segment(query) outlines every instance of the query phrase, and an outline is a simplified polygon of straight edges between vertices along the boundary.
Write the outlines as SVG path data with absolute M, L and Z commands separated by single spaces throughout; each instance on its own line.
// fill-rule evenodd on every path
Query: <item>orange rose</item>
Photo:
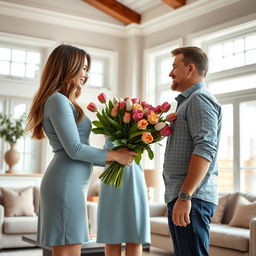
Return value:
M 146 129 L 148 124 L 147 120 L 143 119 L 139 121 L 138 124 L 138 129 L 141 130 L 145 130 Z
M 143 132 L 142 134 L 142 138 L 141 138 L 144 143 L 148 144 L 152 142 L 153 142 L 153 135 L 152 137 L 151 133 L 147 132 Z
M 151 124 L 157 124 L 159 121 L 159 116 L 157 115 L 153 112 L 151 113 L 147 116 L 148 123 L 149 122 Z

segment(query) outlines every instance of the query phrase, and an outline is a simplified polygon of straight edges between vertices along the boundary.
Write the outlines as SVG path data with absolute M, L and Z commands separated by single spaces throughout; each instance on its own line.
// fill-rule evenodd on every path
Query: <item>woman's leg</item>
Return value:
M 142 244 L 128 243 L 126 243 L 126 256 L 141 256 L 142 254 Z
M 80 256 L 81 254 L 81 244 L 73 244 L 71 245 L 55 246 L 52 247 L 52 256 Z
M 121 256 L 121 244 L 106 244 L 105 247 L 105 256 Z

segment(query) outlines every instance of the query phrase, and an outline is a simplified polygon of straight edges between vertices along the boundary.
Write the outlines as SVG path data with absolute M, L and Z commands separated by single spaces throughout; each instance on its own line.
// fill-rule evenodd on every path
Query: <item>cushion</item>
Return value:
M 5 234 L 17 234 L 32 233 L 36 233 L 37 231 L 37 225 L 38 217 L 36 216 L 21 216 L 19 217 L 6 217 L 4 220 L 3 226 L 3 230 Z
M 168 218 L 166 217 L 151 217 L 150 220 L 151 229 L 151 233 L 156 234 L 162 235 L 165 236 L 170 236 L 170 233 L 168 223 Z
M 230 249 L 237 250 L 245 252 L 249 252 L 249 241 L 250 233 L 249 229 L 234 227 L 228 225 L 222 224 L 221 225 L 212 223 L 210 226 L 210 245 L 213 246 Z M 224 255 L 226 254 L 220 254 L 220 256 Z
M 23 189 L 18 192 L 14 190 L 7 188 L 1 188 L 3 199 L 3 203 L 5 210 L 5 217 L 20 216 L 36 216 L 36 214 L 34 210 L 33 195 L 33 187 L 28 187 Z
M 240 196 L 237 202 L 235 211 L 233 216 L 229 224 L 231 226 L 233 226 L 245 228 L 249 228 L 250 222 L 253 217 L 256 217 L 256 202 L 251 202 L 244 197 L 245 196 Z
M 222 221 L 223 216 L 226 204 L 229 197 L 229 194 L 219 197 L 219 201 L 217 206 L 216 209 L 216 210 L 212 218 L 211 217 L 211 222 L 216 224 L 220 224 Z

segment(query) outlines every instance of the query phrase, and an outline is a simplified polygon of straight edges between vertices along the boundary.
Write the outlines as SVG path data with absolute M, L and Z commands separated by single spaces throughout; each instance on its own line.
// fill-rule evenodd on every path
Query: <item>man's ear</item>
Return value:
M 196 70 L 196 68 L 194 64 L 192 63 L 191 62 L 188 66 L 188 70 L 189 74 L 193 74 Z

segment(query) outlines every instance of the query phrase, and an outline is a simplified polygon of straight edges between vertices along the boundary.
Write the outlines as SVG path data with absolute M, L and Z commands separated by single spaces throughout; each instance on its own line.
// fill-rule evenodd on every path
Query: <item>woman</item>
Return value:
M 34 98 L 28 118 L 27 129 L 32 131 L 32 137 L 40 140 L 47 136 L 54 152 L 54 156 L 47 169 L 42 180 L 40 191 L 40 209 L 38 225 L 38 243 L 44 246 L 52 246 L 52 256 L 80 256 L 81 247 L 81 243 L 88 241 L 87 220 L 86 221 L 84 191 L 88 184 L 88 180 L 91 174 L 93 164 L 102 165 L 110 161 L 117 161 L 125 165 L 129 165 L 132 161 L 135 153 L 127 150 L 120 152 L 100 149 L 89 146 L 89 136 L 91 129 L 91 121 L 85 116 L 81 107 L 77 104 L 76 99 L 81 93 L 82 88 L 88 78 L 88 72 L 90 68 L 90 57 L 84 50 L 68 45 L 59 45 L 50 55 L 42 74 L 40 87 Z
M 105 243 L 105 256 L 121 256 L 121 244 L 126 242 L 126 256 L 138 256 L 142 255 L 142 244 L 146 243 L 150 243 L 150 221 L 146 187 L 143 170 L 140 165 L 137 165 L 134 160 L 130 166 L 126 166 L 123 181 L 123 185 L 119 188 L 101 183 L 98 210 L 98 218 L 97 243 Z M 106 139 L 106 148 L 111 149 L 113 144 Z

